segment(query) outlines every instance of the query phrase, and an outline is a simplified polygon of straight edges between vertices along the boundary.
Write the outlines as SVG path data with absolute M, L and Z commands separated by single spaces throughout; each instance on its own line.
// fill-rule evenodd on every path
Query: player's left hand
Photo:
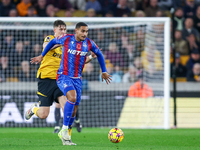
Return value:
M 92 54 L 93 59 L 96 58 L 98 57 L 95 55 L 96 54 L 91 51 L 91 56 Z
M 112 75 L 110 75 L 106 72 L 105 72 L 101 74 L 102 81 L 103 83 L 103 78 L 105 80 L 107 84 L 111 83 L 112 79 L 112 77 L 111 79 Z
M 43 56 L 41 55 L 39 55 L 39 56 L 31 58 L 31 62 L 30 60 L 31 64 L 36 63 L 34 64 L 38 64 L 43 60 Z

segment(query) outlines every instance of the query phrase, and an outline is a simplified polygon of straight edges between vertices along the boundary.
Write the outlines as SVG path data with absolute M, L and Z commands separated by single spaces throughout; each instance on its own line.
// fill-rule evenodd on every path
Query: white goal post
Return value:
M 0 43 L 1 57 L 7 57 L 14 62 L 13 58 L 10 58 L 8 50 L 5 47 L 5 41 L 8 34 L 12 35 L 13 41 L 15 45 L 11 46 L 12 51 L 16 49 L 16 43 L 22 41 L 23 48 L 30 52 L 38 44 L 41 49 L 41 44 L 44 39 L 43 35 L 53 34 L 53 22 L 59 19 L 65 21 L 67 25 L 67 29 L 70 33 L 74 33 L 75 25 L 78 22 L 84 22 L 88 24 L 89 30 L 88 36 L 101 48 L 105 48 L 107 50 L 102 50 L 103 54 L 107 54 L 106 52 L 109 48 L 110 43 L 117 43 L 118 52 L 122 53 L 123 61 L 123 65 L 116 57 L 113 64 L 108 58 L 107 65 L 111 64 L 113 71 L 115 66 L 119 65 L 122 73 L 120 81 L 109 85 L 99 82 L 99 65 L 93 65 L 94 73 L 98 77 L 94 80 L 88 77 L 86 83 L 84 79 L 84 86 L 88 86 L 83 91 L 82 100 L 80 107 L 80 116 L 84 126 L 92 127 L 101 126 L 118 126 L 122 128 L 157 128 L 170 129 L 170 122 L 169 118 L 170 114 L 169 110 L 170 94 L 170 18 L 166 17 L 154 18 L 138 18 L 134 17 L 116 18 L 110 18 L 96 17 L 92 18 L 86 17 L 78 17 L 68 18 L 64 17 L 38 18 L 39 17 L 29 18 L 22 17 L 8 18 L 0 17 Z M 6 76 L 0 78 L 5 78 L 0 85 L 1 96 L 0 109 L 0 121 L 0 126 L 53 126 L 54 119 L 49 118 L 45 123 L 38 120 L 35 121 L 35 125 L 28 125 L 24 120 L 23 115 L 26 101 L 31 102 L 37 101 L 37 98 L 26 98 L 32 95 L 36 95 L 37 87 L 37 80 L 24 81 L 21 76 L 19 77 L 17 73 L 20 72 L 21 66 L 13 67 L 15 64 L 11 64 L 12 71 L 7 78 Z M 149 77 L 150 72 L 144 71 L 145 67 L 141 69 L 143 73 L 143 79 L 153 90 L 154 94 L 153 98 L 146 98 L 142 99 L 134 98 L 126 98 L 129 88 L 137 81 L 131 81 L 125 82 L 123 79 L 124 75 L 129 71 L 131 61 L 135 61 L 135 57 L 141 57 L 142 62 L 146 65 L 143 59 L 148 57 L 152 54 L 144 54 L 145 48 L 151 50 L 151 46 L 155 48 L 153 57 L 159 53 L 159 58 L 152 58 L 147 61 L 152 64 L 156 73 L 153 77 Z M 5 110 L 8 105 L 10 102 L 12 107 L 16 107 L 21 115 L 20 122 L 18 122 L 14 119 L 6 120 L 4 116 L 8 116 Z M 124 49 L 129 49 L 123 46 L 122 40 L 127 37 L 129 39 L 127 44 L 134 47 L 131 55 L 126 55 L 134 58 L 129 61 L 128 57 L 125 59 Z M 137 43 L 137 37 L 140 30 L 144 40 L 141 45 Z M 137 118 L 135 122 L 129 120 L 139 115 L 142 118 Z M 102 43 L 96 36 L 103 36 Z M 14 95 L 22 96 L 22 102 Z M 7 101 L 3 101 L 7 95 L 11 97 Z M 27 45 L 23 42 L 29 38 L 29 44 Z M 156 66 L 161 66 L 162 69 L 156 70 Z M 53 117 L 53 111 L 51 111 L 49 117 Z M 159 116 L 157 113 L 156 108 L 159 107 Z M 32 52 L 28 57 L 34 56 L 34 53 Z M 97 59 L 90 63 L 97 63 Z M 160 64 L 153 64 L 155 62 L 162 63 Z M 160 106 L 153 107 L 153 104 Z M 24 99 L 22 95 L 27 95 Z M 139 49 L 141 50 L 139 55 L 138 53 Z M 98 109 L 94 110 L 97 106 L 98 104 Z M 33 70 L 38 71 L 35 67 Z M 106 105 L 101 101 L 105 101 Z M 155 110 L 155 114 L 151 112 Z M 157 44 L 159 40 L 160 45 Z M 91 107 L 87 106 L 91 104 Z

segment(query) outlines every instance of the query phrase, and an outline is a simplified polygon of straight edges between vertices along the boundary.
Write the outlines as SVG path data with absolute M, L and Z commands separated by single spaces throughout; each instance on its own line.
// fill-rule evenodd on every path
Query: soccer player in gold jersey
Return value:
M 38 108 L 36 103 L 31 106 L 29 110 L 25 113 L 25 117 L 28 121 L 34 114 L 40 118 L 42 119 L 46 119 L 49 115 L 50 107 L 54 101 L 57 103 L 56 106 L 59 107 L 59 103 L 63 111 L 66 101 L 67 101 L 66 96 L 64 96 L 62 92 L 58 87 L 56 81 L 57 71 L 60 65 L 61 58 L 62 54 L 62 46 L 57 44 L 49 51 L 43 59 L 41 63 L 37 73 L 38 83 L 38 89 L 37 94 L 39 98 L 39 107 Z M 49 42 L 56 37 L 60 36 L 66 33 L 66 23 L 61 20 L 56 20 L 54 23 L 54 35 L 50 35 L 45 38 L 43 45 L 43 50 Z M 86 63 L 90 62 L 93 58 L 96 58 L 96 56 L 93 52 L 91 55 L 87 57 L 86 62 Z M 72 141 L 68 142 L 62 141 L 64 146 L 65 145 L 77 145 L 71 142 Z M 71 129 L 69 129 L 69 133 L 71 137 Z

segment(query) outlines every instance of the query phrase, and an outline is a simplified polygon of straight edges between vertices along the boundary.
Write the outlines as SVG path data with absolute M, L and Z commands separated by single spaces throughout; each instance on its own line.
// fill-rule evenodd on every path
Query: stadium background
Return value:
M 36 90 L 36 80 L 35 76 L 38 66 L 29 66 L 30 76 L 28 79 L 24 75 L 21 62 L 25 62 L 24 67 L 28 65 L 27 62 L 31 57 L 35 56 L 41 52 L 41 48 L 44 37 L 49 34 L 53 34 L 52 30 L 45 30 L 42 32 L 38 32 L 27 30 L 17 30 L 1 29 L 0 43 L 1 53 L 1 92 L 0 115 L 0 127 L 39 127 L 54 126 L 54 119 L 44 120 L 34 119 L 29 122 L 31 123 L 25 123 L 23 115 L 25 110 L 30 106 L 29 102 L 33 102 L 37 101 Z M 195 21 L 197 7 L 200 1 L 183 0 L 179 2 L 175 1 L 166 5 L 160 1 L 152 0 L 153 5 L 148 1 L 137 0 L 133 1 L 128 1 L 124 4 L 127 6 L 125 10 L 118 14 L 119 10 L 117 9 L 118 1 L 109 1 L 111 3 L 103 3 L 108 1 L 103 1 L 99 0 L 102 9 L 86 10 L 78 7 L 78 0 L 76 5 L 74 5 L 73 0 L 65 6 L 58 6 L 58 11 L 53 5 L 53 9 L 50 1 L 46 1 L 43 13 L 39 14 L 39 12 L 42 12 L 37 1 L 29 1 L 32 3 L 26 9 L 26 14 L 20 14 L 22 8 L 20 6 L 20 1 L 14 0 L 9 3 L 8 7 L 4 7 L 5 1 L 2 0 L 0 17 L 18 17 L 16 16 L 28 17 L 110 17 L 171 17 L 170 11 L 169 11 L 172 6 L 176 9 L 180 7 L 183 11 L 183 24 L 186 18 L 191 18 Z M 94 61 L 92 75 L 86 75 L 84 80 L 83 100 L 80 109 L 81 119 L 83 126 L 87 127 L 116 126 L 118 122 L 125 101 L 128 95 L 128 91 L 130 86 L 137 81 L 137 77 L 127 82 L 125 88 L 116 88 L 105 91 L 103 86 L 94 90 L 99 81 L 99 68 L 96 61 Z M 110 43 L 109 38 L 118 42 L 119 50 L 123 56 L 123 61 L 119 61 L 116 64 L 116 57 L 114 63 L 106 62 L 113 68 L 118 66 L 122 69 L 117 72 L 121 79 L 119 82 L 113 85 L 120 87 L 121 83 L 123 84 L 123 75 L 127 73 L 131 65 L 135 65 L 133 60 L 129 60 L 127 56 L 123 53 L 122 42 L 124 39 L 128 38 L 129 47 L 125 47 L 125 51 L 134 47 L 130 47 L 135 45 L 135 49 L 132 53 L 134 58 L 141 57 L 141 53 L 144 49 L 144 37 L 146 29 L 146 25 L 139 26 L 142 32 L 137 32 L 136 27 L 132 28 L 128 28 L 118 31 L 116 29 L 110 30 L 92 31 L 93 34 L 88 36 L 96 42 L 99 47 L 103 49 L 103 54 L 107 50 Z M 178 104 L 180 100 L 177 113 L 178 127 L 199 127 L 200 123 L 196 120 L 199 118 L 199 104 L 198 99 L 187 98 L 185 99 L 178 99 Z M 187 81 L 187 70 L 185 70 L 185 76 L 179 77 L 177 87 L 178 92 L 177 93 L 178 97 L 199 97 L 198 84 L 196 80 L 192 82 Z M 182 65 L 184 66 L 193 50 L 189 48 L 188 55 L 181 55 Z M 162 96 L 159 91 L 154 90 L 154 96 Z M 153 14 L 148 13 L 151 7 L 156 8 Z M 135 40 L 135 38 L 141 37 L 141 39 L 135 43 L 130 42 Z M 22 54 L 18 55 L 15 50 L 22 50 Z M 156 49 L 159 47 L 163 51 L 163 45 L 156 45 Z M 31 83 L 31 88 L 26 88 L 26 83 Z M 158 41 L 163 38 L 163 34 L 159 34 Z M 18 88 L 14 90 L 11 89 L 17 83 Z M 171 101 L 171 115 L 173 112 L 173 104 Z M 14 110 L 17 111 L 10 115 L 10 110 Z M 171 85 L 171 96 L 173 96 L 173 88 Z M 198 21 L 193 24 L 198 30 L 197 26 Z M 198 46 L 198 34 L 195 41 Z M 173 60 L 173 54 L 171 51 L 171 63 Z M 190 45 L 191 40 L 184 40 Z M 192 7 L 191 1 L 195 3 L 195 7 Z M 162 73 L 158 73 L 156 77 L 159 78 Z M 173 118 L 170 122 L 170 125 L 173 126 Z M 193 15 L 189 16 L 186 14 L 191 14 L 192 11 Z M 38 10 L 38 14 L 35 13 L 37 9 Z M 53 107 L 51 112 L 53 115 Z M 191 118 L 190 122 L 187 118 Z M 182 30 L 184 30 L 184 25 L 183 25 Z M 190 10 L 186 8 L 191 7 Z M 132 31 L 134 35 L 130 34 Z M 119 64 L 122 62 L 126 64 Z M 72 33 L 74 31 L 68 31 Z M 89 82 L 85 80 L 91 80 Z

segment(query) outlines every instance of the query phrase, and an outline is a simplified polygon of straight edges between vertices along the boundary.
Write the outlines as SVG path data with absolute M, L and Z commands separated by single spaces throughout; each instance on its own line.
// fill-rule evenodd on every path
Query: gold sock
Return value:
M 71 135 L 72 129 L 70 128 L 68 129 L 69 135 L 70 137 Z
M 38 117 L 37 112 L 39 109 L 38 107 L 34 107 L 33 110 L 34 114 Z

